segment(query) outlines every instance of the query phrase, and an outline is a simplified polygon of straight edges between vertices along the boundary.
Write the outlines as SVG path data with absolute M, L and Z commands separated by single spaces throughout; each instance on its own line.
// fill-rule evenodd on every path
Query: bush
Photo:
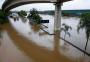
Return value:
M 39 15 L 38 11 L 37 10 L 33 8 L 34 9 L 30 10 L 30 14 L 29 14 L 28 18 L 31 18 L 33 21 L 34 22 L 37 24 L 40 24 L 41 19 L 42 19 Z
M 28 15 L 27 14 L 26 11 L 20 10 L 22 11 L 18 12 L 18 14 L 20 17 L 24 17 Z
M 9 13 L 6 13 L 1 10 L 0 11 L 0 24 L 3 24 L 8 22 L 7 18 L 8 14 Z

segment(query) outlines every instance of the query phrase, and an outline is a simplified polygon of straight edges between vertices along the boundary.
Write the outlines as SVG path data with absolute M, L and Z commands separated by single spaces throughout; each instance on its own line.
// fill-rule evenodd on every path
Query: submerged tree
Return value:
M 0 28 L 0 39 L 1 37 L 1 26 Z
M 63 30 L 65 34 L 64 35 L 64 40 L 67 34 L 68 36 L 69 34 L 69 38 L 71 35 L 69 31 L 70 30 L 72 30 L 72 27 L 64 23 L 62 25 L 63 27 L 61 29 L 61 33 Z M 64 42 L 63 49 L 65 50 L 69 49 L 66 47 L 68 46 L 67 42 Z
M 22 22 L 24 22 L 25 23 L 27 19 L 26 20 L 27 12 L 23 10 L 22 9 L 19 13 L 18 11 L 18 14 L 22 20 Z
M 27 15 L 26 11 L 22 10 L 19 12 L 18 11 L 19 16 L 23 17 L 27 16 Z
M 62 26 L 64 27 L 60 28 L 62 29 L 60 30 L 65 32 L 64 38 L 64 40 L 67 34 L 68 34 L 70 38 L 69 28 L 71 31 L 72 29 L 72 27 L 67 25 L 68 24 L 63 23 Z
M 85 51 L 86 51 L 87 46 L 90 35 L 90 13 L 83 13 L 80 18 L 81 18 L 78 26 L 78 27 L 77 31 L 78 29 L 78 33 L 80 29 L 85 29 L 86 36 L 87 42 L 86 40 Z
M 33 19 L 31 20 L 37 24 L 40 24 L 41 19 L 42 19 L 39 14 L 37 10 L 34 8 L 30 10 L 30 14 L 28 16 L 29 19 Z
M 2 38 L 2 36 L 3 30 L 2 25 L 0 25 L 0 38 Z
M 22 10 L 19 12 L 18 11 L 18 15 L 21 17 L 26 17 L 27 15 L 26 11 Z
M 0 24 L 3 24 L 8 22 L 7 15 L 8 17 L 8 13 L 5 12 L 0 9 Z
M 0 39 L 2 36 L 2 24 L 8 23 L 9 22 L 7 17 L 9 13 L 10 12 L 6 12 L 1 9 L 0 10 Z

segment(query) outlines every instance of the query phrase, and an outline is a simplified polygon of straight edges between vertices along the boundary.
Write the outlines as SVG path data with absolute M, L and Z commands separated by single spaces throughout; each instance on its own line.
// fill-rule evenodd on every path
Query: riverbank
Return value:
M 13 41 L 19 48 L 21 50 L 28 56 L 34 60 L 36 62 L 73 62 L 73 61 L 64 56 L 58 52 L 56 51 L 51 51 L 47 50 L 42 47 L 35 45 L 37 44 L 32 43 L 32 40 L 29 40 L 23 37 L 16 32 L 13 28 L 13 26 L 12 28 L 10 24 L 5 24 L 4 26 L 3 24 L 3 29 L 7 30 L 9 35 L 10 35 L 10 37 L 15 41 Z

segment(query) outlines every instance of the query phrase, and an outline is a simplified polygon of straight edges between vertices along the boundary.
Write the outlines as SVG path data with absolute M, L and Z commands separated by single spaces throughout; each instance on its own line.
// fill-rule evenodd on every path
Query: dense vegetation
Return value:
M 8 13 L 5 12 L 0 9 L 0 38 L 2 37 L 2 26 L 1 25 L 7 23 L 8 23 L 8 18 L 7 20 Z
M 50 10 L 46 11 L 38 11 L 40 15 L 41 14 L 45 14 L 50 15 L 54 15 L 55 11 L 54 13 L 54 10 Z
M 90 12 L 90 10 L 62 10 L 62 16 L 79 16 L 83 13 Z M 43 14 L 54 15 L 55 11 L 54 13 L 54 10 L 49 10 L 45 11 L 39 11 L 40 14 Z
M 83 13 L 80 18 L 81 18 L 78 26 L 78 33 L 79 31 L 79 30 L 84 28 L 86 33 L 87 42 L 86 43 L 85 50 L 86 50 L 88 42 L 88 41 L 90 38 L 90 13 Z
M 39 14 L 37 10 L 34 8 L 30 10 L 30 14 L 28 16 L 29 19 L 33 19 L 31 20 L 37 24 L 40 24 L 41 19 L 42 19 Z
M 27 12 L 22 10 L 19 12 L 18 11 L 18 15 L 21 17 L 23 17 L 27 16 Z
M 8 22 L 7 15 L 8 17 L 8 13 L 4 12 L 5 11 L 0 10 L 0 24 L 3 24 Z

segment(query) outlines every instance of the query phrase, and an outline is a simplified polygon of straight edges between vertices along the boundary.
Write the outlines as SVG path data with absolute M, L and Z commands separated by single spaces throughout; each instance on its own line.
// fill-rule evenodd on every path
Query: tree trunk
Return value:
M 66 31 L 64 37 L 65 40 L 66 35 Z
M 88 38 L 85 46 L 85 51 L 86 51 L 88 43 Z

